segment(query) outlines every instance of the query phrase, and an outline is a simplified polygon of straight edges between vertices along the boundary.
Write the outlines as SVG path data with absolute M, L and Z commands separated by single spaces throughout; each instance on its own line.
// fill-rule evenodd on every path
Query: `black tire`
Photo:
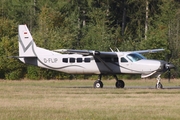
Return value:
M 156 84 L 155 88 L 158 89 L 163 89 L 163 85 L 159 82 L 160 83 Z
M 103 88 L 103 82 L 100 80 L 98 80 L 94 82 L 94 88 Z
M 117 89 L 118 88 L 124 88 L 125 84 L 123 80 L 118 80 L 115 85 Z

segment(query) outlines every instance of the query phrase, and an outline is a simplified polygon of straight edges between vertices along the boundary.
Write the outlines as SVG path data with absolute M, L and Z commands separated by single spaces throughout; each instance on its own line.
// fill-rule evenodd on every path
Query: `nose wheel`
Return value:
M 160 81 L 161 80 L 160 75 L 158 75 L 157 80 L 157 84 L 155 86 L 156 89 L 162 89 L 163 87 L 163 86 Z
M 162 89 L 163 87 L 163 86 L 160 82 L 156 84 L 155 88 L 158 89 Z

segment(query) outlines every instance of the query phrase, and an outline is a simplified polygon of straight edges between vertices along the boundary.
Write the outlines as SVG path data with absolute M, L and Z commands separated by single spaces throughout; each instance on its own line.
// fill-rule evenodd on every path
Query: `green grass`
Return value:
M 93 80 L 76 80 L 56 81 L 52 80 L 32 81 L 25 80 L 21 81 L 8 81 L 0 80 L 0 119 L 5 120 L 50 120 L 48 119 L 57 120 L 113 120 L 117 120 L 121 119 L 126 120 L 145 120 L 143 119 L 152 120 L 171 120 L 180 119 L 180 90 L 178 89 L 126 89 L 115 89 L 114 85 L 115 81 L 113 80 L 103 80 L 105 88 L 101 89 L 96 89 L 92 88 Z M 145 86 L 154 86 L 156 82 L 155 80 L 125 80 L 126 86 L 136 86 L 140 85 Z M 162 82 L 164 86 L 179 86 L 180 82 L 179 80 L 172 80 L 169 84 L 167 80 L 163 80 Z

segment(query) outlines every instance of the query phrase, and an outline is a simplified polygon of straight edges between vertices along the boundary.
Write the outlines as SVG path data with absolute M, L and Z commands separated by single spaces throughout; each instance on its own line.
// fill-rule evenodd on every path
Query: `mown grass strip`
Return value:
M 144 120 L 145 119 L 149 120 L 154 119 L 154 120 L 173 119 L 179 119 L 180 117 L 179 113 L 180 109 L 180 89 L 164 89 L 160 90 L 154 89 L 117 89 L 109 87 L 101 89 L 97 89 L 86 87 L 80 87 L 82 86 L 90 86 L 93 82 L 92 80 L 88 80 L 84 81 L 83 80 L 67 81 L 31 81 L 25 80 L 27 81 L 0 81 L 0 119 L 4 119 L 33 120 L 46 120 L 50 119 L 57 120 L 61 119 L 74 120 L 107 120 L 112 119 L 116 120 L 123 119 L 129 120 L 134 119 Z M 108 86 L 112 86 L 114 84 L 114 80 L 107 80 L 109 81 L 104 81 Z M 135 80 L 137 81 L 127 81 L 136 84 L 141 84 L 145 81 Z M 175 86 L 179 84 L 179 80 L 175 80 L 173 85 Z M 149 81 L 145 85 L 150 86 L 154 81 Z M 73 87 L 77 85 L 81 86 L 75 88 Z

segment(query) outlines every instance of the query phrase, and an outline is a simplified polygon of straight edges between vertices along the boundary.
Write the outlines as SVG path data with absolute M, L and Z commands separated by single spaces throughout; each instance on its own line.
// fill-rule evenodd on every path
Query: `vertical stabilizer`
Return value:
M 35 57 L 36 55 L 35 56 L 34 52 L 36 48 L 36 44 L 34 42 L 29 30 L 28 29 L 26 25 L 19 25 L 18 29 L 19 45 L 19 56 L 22 57 Z

